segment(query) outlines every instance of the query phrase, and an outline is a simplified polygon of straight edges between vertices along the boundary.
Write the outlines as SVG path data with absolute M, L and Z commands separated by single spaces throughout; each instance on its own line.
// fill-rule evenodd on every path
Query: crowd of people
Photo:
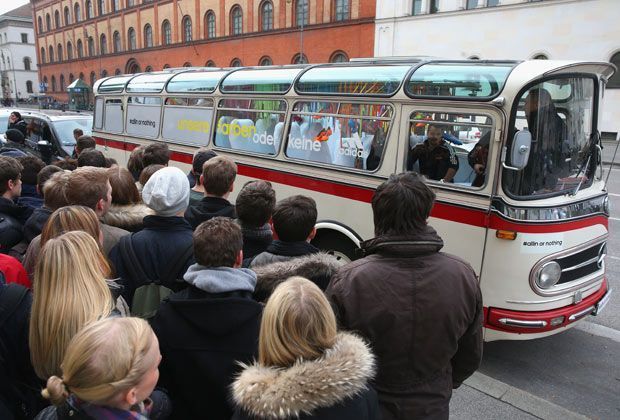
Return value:
M 253 180 L 238 186 L 235 161 L 204 148 L 196 151 L 190 173 L 168 165 L 171 153 L 166 145 L 154 144 L 132 150 L 126 169 L 100 153 L 91 137 L 77 133 L 76 156 L 48 165 L 31 156 L 10 157 L 0 154 L 0 418 L 5 419 L 368 419 L 448 419 L 451 392 L 479 367 L 482 350 L 482 300 L 476 276 L 470 265 L 457 257 L 440 252 L 444 242 L 427 222 L 435 197 L 421 176 L 411 171 L 389 177 L 377 190 L 371 202 L 376 236 L 361 245 L 363 257 L 346 265 L 312 245 L 318 214 L 316 202 L 310 195 L 278 196 L 269 181 Z M 239 188 L 234 204 L 229 195 Z

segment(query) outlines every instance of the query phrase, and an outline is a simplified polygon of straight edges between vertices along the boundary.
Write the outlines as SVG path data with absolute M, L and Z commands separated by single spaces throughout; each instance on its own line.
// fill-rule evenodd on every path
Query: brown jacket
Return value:
M 443 242 L 432 227 L 428 226 L 425 230 L 415 235 L 378 237 L 363 243 L 362 248 L 366 256 L 343 267 L 332 279 L 326 292 L 333 305 L 342 328 L 357 332 L 369 341 L 378 360 L 378 374 L 373 384 L 378 392 L 384 420 L 429 418 L 448 419 L 449 403 L 453 388 L 457 387 L 478 368 L 482 354 L 482 297 L 476 276 L 469 264 L 454 256 L 438 252 L 443 246 Z

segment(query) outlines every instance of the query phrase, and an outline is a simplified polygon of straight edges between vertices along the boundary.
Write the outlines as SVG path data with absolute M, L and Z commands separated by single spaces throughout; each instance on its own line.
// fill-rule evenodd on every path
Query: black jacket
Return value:
M 189 247 L 193 247 L 192 229 L 185 219 L 178 217 L 167 217 L 153 215 L 144 217 L 144 229 L 131 235 L 132 245 L 146 277 L 154 281 L 159 279 L 159 275 L 165 272 L 168 266 L 176 262 L 171 260 L 178 257 Z M 118 243 L 111 251 L 109 258 L 115 269 L 120 284 L 124 287 L 123 296 L 127 302 L 131 305 L 135 289 L 142 285 L 130 276 L 130 272 L 124 264 Z M 193 262 L 193 258 L 189 258 L 178 275 L 179 279 Z M 185 287 L 185 284 L 179 285 L 163 285 L 177 291 L 179 286 Z
M 20 242 L 23 238 L 23 225 L 33 212 L 33 209 L 15 204 L 13 201 L 3 197 L 0 197 L 0 252 L 7 253 L 9 249 Z
M 162 357 L 159 385 L 168 391 L 173 405 L 173 418 L 184 419 L 208 418 L 212 420 L 229 420 L 232 414 L 232 407 L 230 403 L 229 388 L 234 376 L 240 369 L 238 362 L 250 363 L 257 356 L 258 338 L 262 306 L 251 298 L 251 292 L 235 292 L 212 294 L 191 286 L 186 289 L 170 296 L 164 300 L 152 322 L 152 326 L 159 340 Z
M 24 225 L 23 232 L 25 241 L 29 243 L 37 236 L 41 234 L 42 230 L 53 211 L 47 207 L 43 206 L 34 210 L 31 216 L 27 220 Z
M 273 242 L 273 234 L 268 224 L 259 228 L 247 228 L 242 226 L 243 244 L 243 252 L 244 262 L 246 259 L 248 265 L 253 257 L 267 250 L 268 246 Z
M 232 218 L 236 218 L 235 207 L 227 199 L 216 197 L 204 197 L 197 205 L 188 207 L 184 215 L 185 219 L 189 222 L 193 229 L 195 229 L 203 222 L 219 216 Z

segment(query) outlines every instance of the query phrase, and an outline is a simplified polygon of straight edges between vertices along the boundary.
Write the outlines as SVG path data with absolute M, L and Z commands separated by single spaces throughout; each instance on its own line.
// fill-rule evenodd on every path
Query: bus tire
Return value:
M 351 240 L 344 235 L 338 232 L 327 230 L 319 230 L 311 243 L 322 251 L 334 256 L 340 261 L 347 263 L 356 259 L 357 259 L 356 252 L 358 248 Z

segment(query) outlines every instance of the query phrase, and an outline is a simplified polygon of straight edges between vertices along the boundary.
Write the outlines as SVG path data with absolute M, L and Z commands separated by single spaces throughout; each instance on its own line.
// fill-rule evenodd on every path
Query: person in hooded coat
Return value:
M 195 262 L 183 276 L 189 287 L 166 298 L 162 303 L 152 322 L 152 326 L 159 340 L 163 358 L 160 370 L 159 386 L 167 390 L 173 403 L 173 417 L 181 419 L 207 418 L 213 420 L 229 420 L 234 411 L 230 402 L 230 385 L 240 368 L 239 363 L 249 363 L 257 356 L 258 338 L 262 306 L 251 297 L 256 284 L 256 275 L 251 270 L 242 268 L 242 236 L 240 227 L 233 219 L 218 217 L 201 224 L 193 234 Z

